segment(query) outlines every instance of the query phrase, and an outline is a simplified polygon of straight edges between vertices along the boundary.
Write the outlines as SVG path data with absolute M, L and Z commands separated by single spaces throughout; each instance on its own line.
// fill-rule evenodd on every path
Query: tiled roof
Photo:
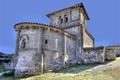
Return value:
M 78 7 L 82 7 L 89 21 L 89 17 L 85 8 L 83 4 L 84 3 L 79 3 L 70 7 L 59 10 L 51 13 L 47 14 L 48 17 L 51 15 L 59 12 L 62 11 L 69 9 L 77 8 Z

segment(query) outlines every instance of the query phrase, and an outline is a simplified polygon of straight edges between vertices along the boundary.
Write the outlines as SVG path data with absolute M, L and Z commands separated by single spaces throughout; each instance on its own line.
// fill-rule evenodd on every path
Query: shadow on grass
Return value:
M 64 70 L 58 71 L 59 74 L 59 72 L 62 73 L 69 73 L 76 74 L 82 72 L 86 70 L 91 69 L 97 66 L 101 65 L 105 65 L 111 62 L 111 61 L 108 60 L 106 61 L 102 64 L 97 63 L 99 64 L 87 64 L 77 65 L 70 67 L 62 69 Z M 114 61 L 113 59 L 112 61 Z
M 84 65 L 78 65 L 66 68 L 63 69 L 63 70 L 56 72 L 59 73 L 69 73 L 76 74 L 84 71 L 92 68 L 101 64 L 91 64 L 87 65 L 83 64 Z
M 2 73 L 1 72 L 2 76 L 0 76 L 0 80 L 20 80 L 20 78 L 18 78 L 14 77 L 14 74 L 9 71 L 6 71 Z
M 12 76 L 8 77 L 0 77 L 0 80 L 21 80 L 18 78 L 16 78 Z

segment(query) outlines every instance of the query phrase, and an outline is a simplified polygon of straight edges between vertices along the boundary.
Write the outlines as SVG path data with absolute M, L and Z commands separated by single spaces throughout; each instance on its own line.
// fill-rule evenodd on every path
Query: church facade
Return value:
M 84 63 L 86 61 L 85 58 L 88 55 L 86 54 L 91 52 L 91 50 L 90 49 L 87 53 L 85 48 L 89 48 L 93 51 L 95 50 L 95 53 L 96 54 L 95 59 L 97 59 L 97 61 L 95 62 L 104 62 L 104 56 L 103 51 L 104 53 L 104 48 L 102 47 L 96 49 L 98 50 L 94 49 L 93 49 L 95 41 L 94 42 L 94 37 L 92 36 L 88 30 L 87 26 L 87 22 L 89 19 L 89 17 L 87 13 L 83 4 L 81 3 L 69 7 L 58 11 L 56 11 L 47 15 L 50 19 L 51 20 L 50 25 L 37 23 L 28 22 L 24 22 L 16 24 L 15 27 L 15 28 L 17 35 L 16 53 L 15 58 L 15 66 L 14 64 L 15 74 L 16 76 L 35 75 L 45 72 L 50 71 L 57 71 L 63 69 L 64 67 L 68 67 L 73 65 L 80 64 Z M 90 57 L 93 58 L 94 60 L 94 57 Z M 98 53 L 96 53 L 96 52 L 100 52 Z

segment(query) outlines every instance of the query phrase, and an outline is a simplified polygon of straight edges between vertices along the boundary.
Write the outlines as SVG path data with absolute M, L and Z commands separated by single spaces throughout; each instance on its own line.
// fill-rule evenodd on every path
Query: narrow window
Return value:
M 68 18 L 66 16 L 65 21 L 66 22 L 68 22 Z
M 45 40 L 45 44 L 48 44 L 48 40 Z
M 63 19 L 62 20 L 61 18 L 60 23 L 63 23 Z
M 63 20 L 61 16 L 59 18 L 60 23 L 63 23 Z
M 23 39 L 21 44 L 21 48 L 24 49 L 26 44 L 25 43 L 25 39 Z
M 66 14 L 64 17 L 66 23 L 67 21 L 68 23 L 68 18 Z

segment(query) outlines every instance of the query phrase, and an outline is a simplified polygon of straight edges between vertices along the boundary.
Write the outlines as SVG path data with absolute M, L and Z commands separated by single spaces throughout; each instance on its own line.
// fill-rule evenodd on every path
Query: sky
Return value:
M 16 33 L 14 29 L 14 25 L 17 23 L 22 22 L 35 22 L 49 24 L 50 20 L 46 17 L 46 13 L 47 14 L 54 11 L 68 7 L 81 2 L 84 3 L 86 9 L 90 18 L 90 19 L 88 22 L 88 28 L 89 30 L 95 38 L 95 42 L 96 46 L 116 45 L 120 45 L 120 0 L 0 0 L 0 52 L 11 53 L 15 53 L 16 41 Z

